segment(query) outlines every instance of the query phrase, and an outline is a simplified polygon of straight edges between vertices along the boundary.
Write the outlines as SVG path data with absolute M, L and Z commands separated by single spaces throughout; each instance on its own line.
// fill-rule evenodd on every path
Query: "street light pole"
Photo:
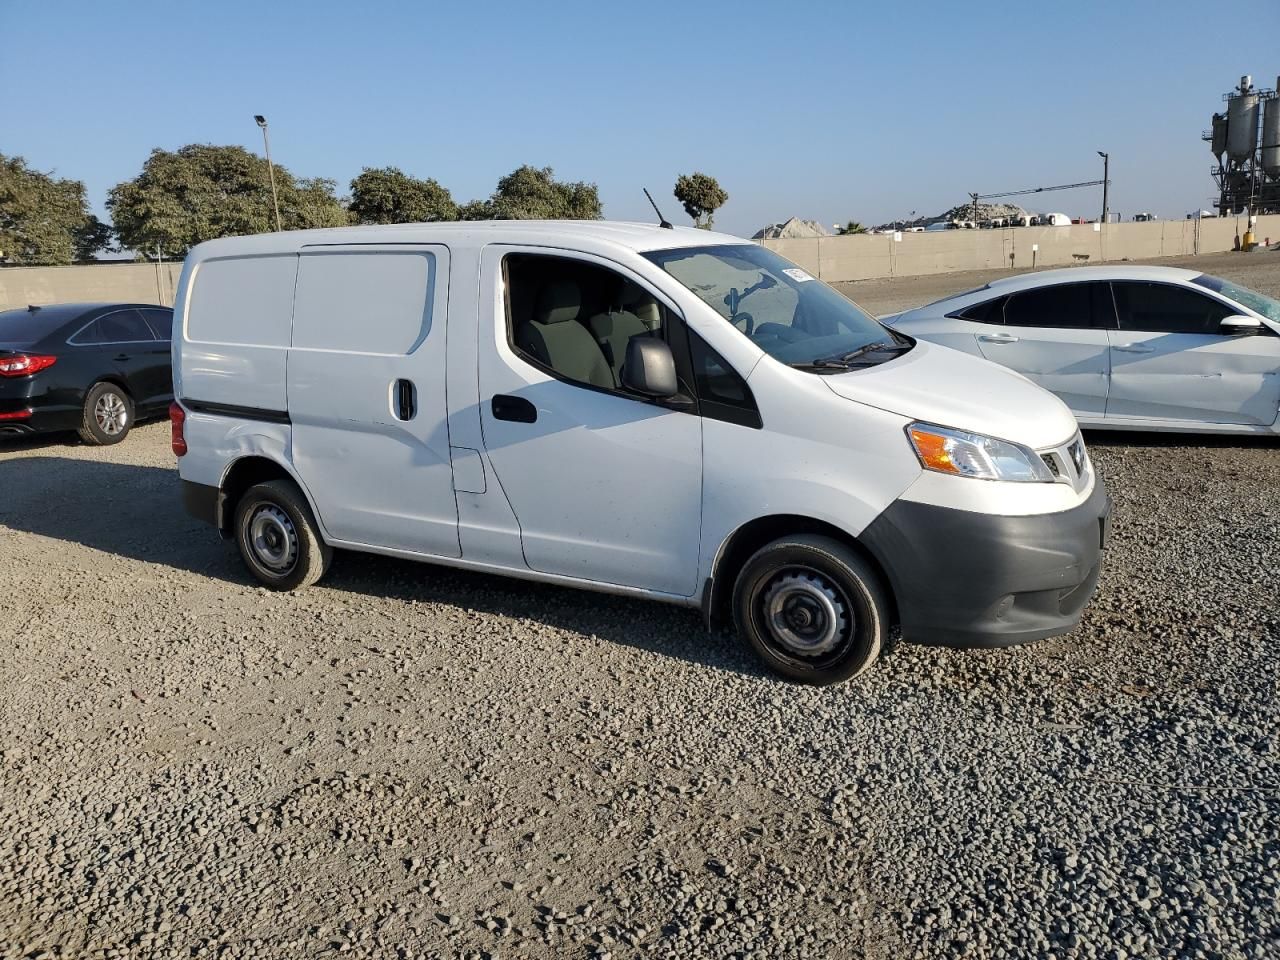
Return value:
M 262 115 L 255 115 L 254 120 L 262 130 L 264 139 L 264 148 L 268 165 L 275 221 L 277 233 L 282 231 L 275 178 L 274 180 L 274 170 L 270 155 L 268 133 L 268 124 L 266 118 Z
M 1108 205 L 1109 172 L 1109 153 L 1101 151 L 1097 151 L 1098 154 L 1104 161 L 1103 196 L 1102 211 L 1102 223 L 1107 223 L 1109 210 Z

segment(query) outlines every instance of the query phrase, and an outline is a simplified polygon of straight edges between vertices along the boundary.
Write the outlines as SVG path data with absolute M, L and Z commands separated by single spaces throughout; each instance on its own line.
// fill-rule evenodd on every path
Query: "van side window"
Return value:
M 297 272 L 298 256 L 291 254 L 235 257 L 202 261 L 196 268 L 186 316 L 186 336 L 190 341 L 281 348 L 289 347 Z
M 694 331 L 688 330 L 691 357 L 701 416 L 760 429 L 763 424 L 751 390 L 746 382 L 725 359 Z
M 561 379 L 605 390 L 622 392 L 621 375 L 629 340 L 640 337 L 666 338 L 670 321 L 665 307 L 646 289 L 614 271 L 580 260 L 546 255 L 510 254 L 504 259 L 508 341 L 518 355 Z
M 426 340 L 432 326 L 436 257 L 426 250 L 360 251 L 345 250 L 341 252 L 304 252 L 299 261 L 291 344 L 295 348 L 397 356 L 409 355 Z

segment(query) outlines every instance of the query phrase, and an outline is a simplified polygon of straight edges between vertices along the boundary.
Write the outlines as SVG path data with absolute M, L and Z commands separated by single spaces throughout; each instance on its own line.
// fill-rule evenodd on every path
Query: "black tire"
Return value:
M 289 480 L 281 479 L 255 485 L 245 492 L 236 505 L 234 517 L 234 533 L 237 546 L 245 563 L 258 581 L 273 590 L 290 591 L 314 584 L 325 572 L 332 557 L 332 549 L 322 541 L 308 504 L 295 484 Z
M 85 395 L 81 425 L 77 432 L 84 442 L 91 445 L 111 445 L 121 442 L 129 433 L 133 424 L 135 411 L 133 402 L 125 390 L 116 384 L 103 381 L 93 385 Z
M 792 680 L 817 685 L 834 684 L 855 677 L 875 662 L 888 638 L 891 610 L 887 592 L 874 568 L 853 550 L 830 537 L 807 534 L 781 538 L 761 548 L 746 562 L 735 583 L 733 598 L 734 618 L 739 634 L 771 670 Z

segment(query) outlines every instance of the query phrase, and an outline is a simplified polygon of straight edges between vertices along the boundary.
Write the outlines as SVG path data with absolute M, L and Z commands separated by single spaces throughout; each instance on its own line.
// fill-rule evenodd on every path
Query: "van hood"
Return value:
M 918 341 L 908 353 L 874 367 L 826 376 L 822 379 L 838 396 L 917 420 L 1009 440 L 1037 449 L 1057 445 L 1071 437 L 1078 428 L 1074 415 L 1060 399 L 1014 371 L 984 359 L 924 341 Z

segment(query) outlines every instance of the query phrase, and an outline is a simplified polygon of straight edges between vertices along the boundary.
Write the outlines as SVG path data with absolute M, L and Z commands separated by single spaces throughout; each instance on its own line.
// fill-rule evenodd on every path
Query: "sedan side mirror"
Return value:
M 629 340 L 621 376 L 623 386 L 635 392 L 656 398 L 667 398 L 675 396 L 678 391 L 678 383 L 673 356 L 667 342 L 639 334 Z
M 1261 332 L 1262 326 L 1261 321 L 1255 318 L 1241 315 L 1235 315 L 1224 318 L 1220 323 L 1220 331 L 1224 334 L 1234 336 L 1244 336 L 1251 335 Z

